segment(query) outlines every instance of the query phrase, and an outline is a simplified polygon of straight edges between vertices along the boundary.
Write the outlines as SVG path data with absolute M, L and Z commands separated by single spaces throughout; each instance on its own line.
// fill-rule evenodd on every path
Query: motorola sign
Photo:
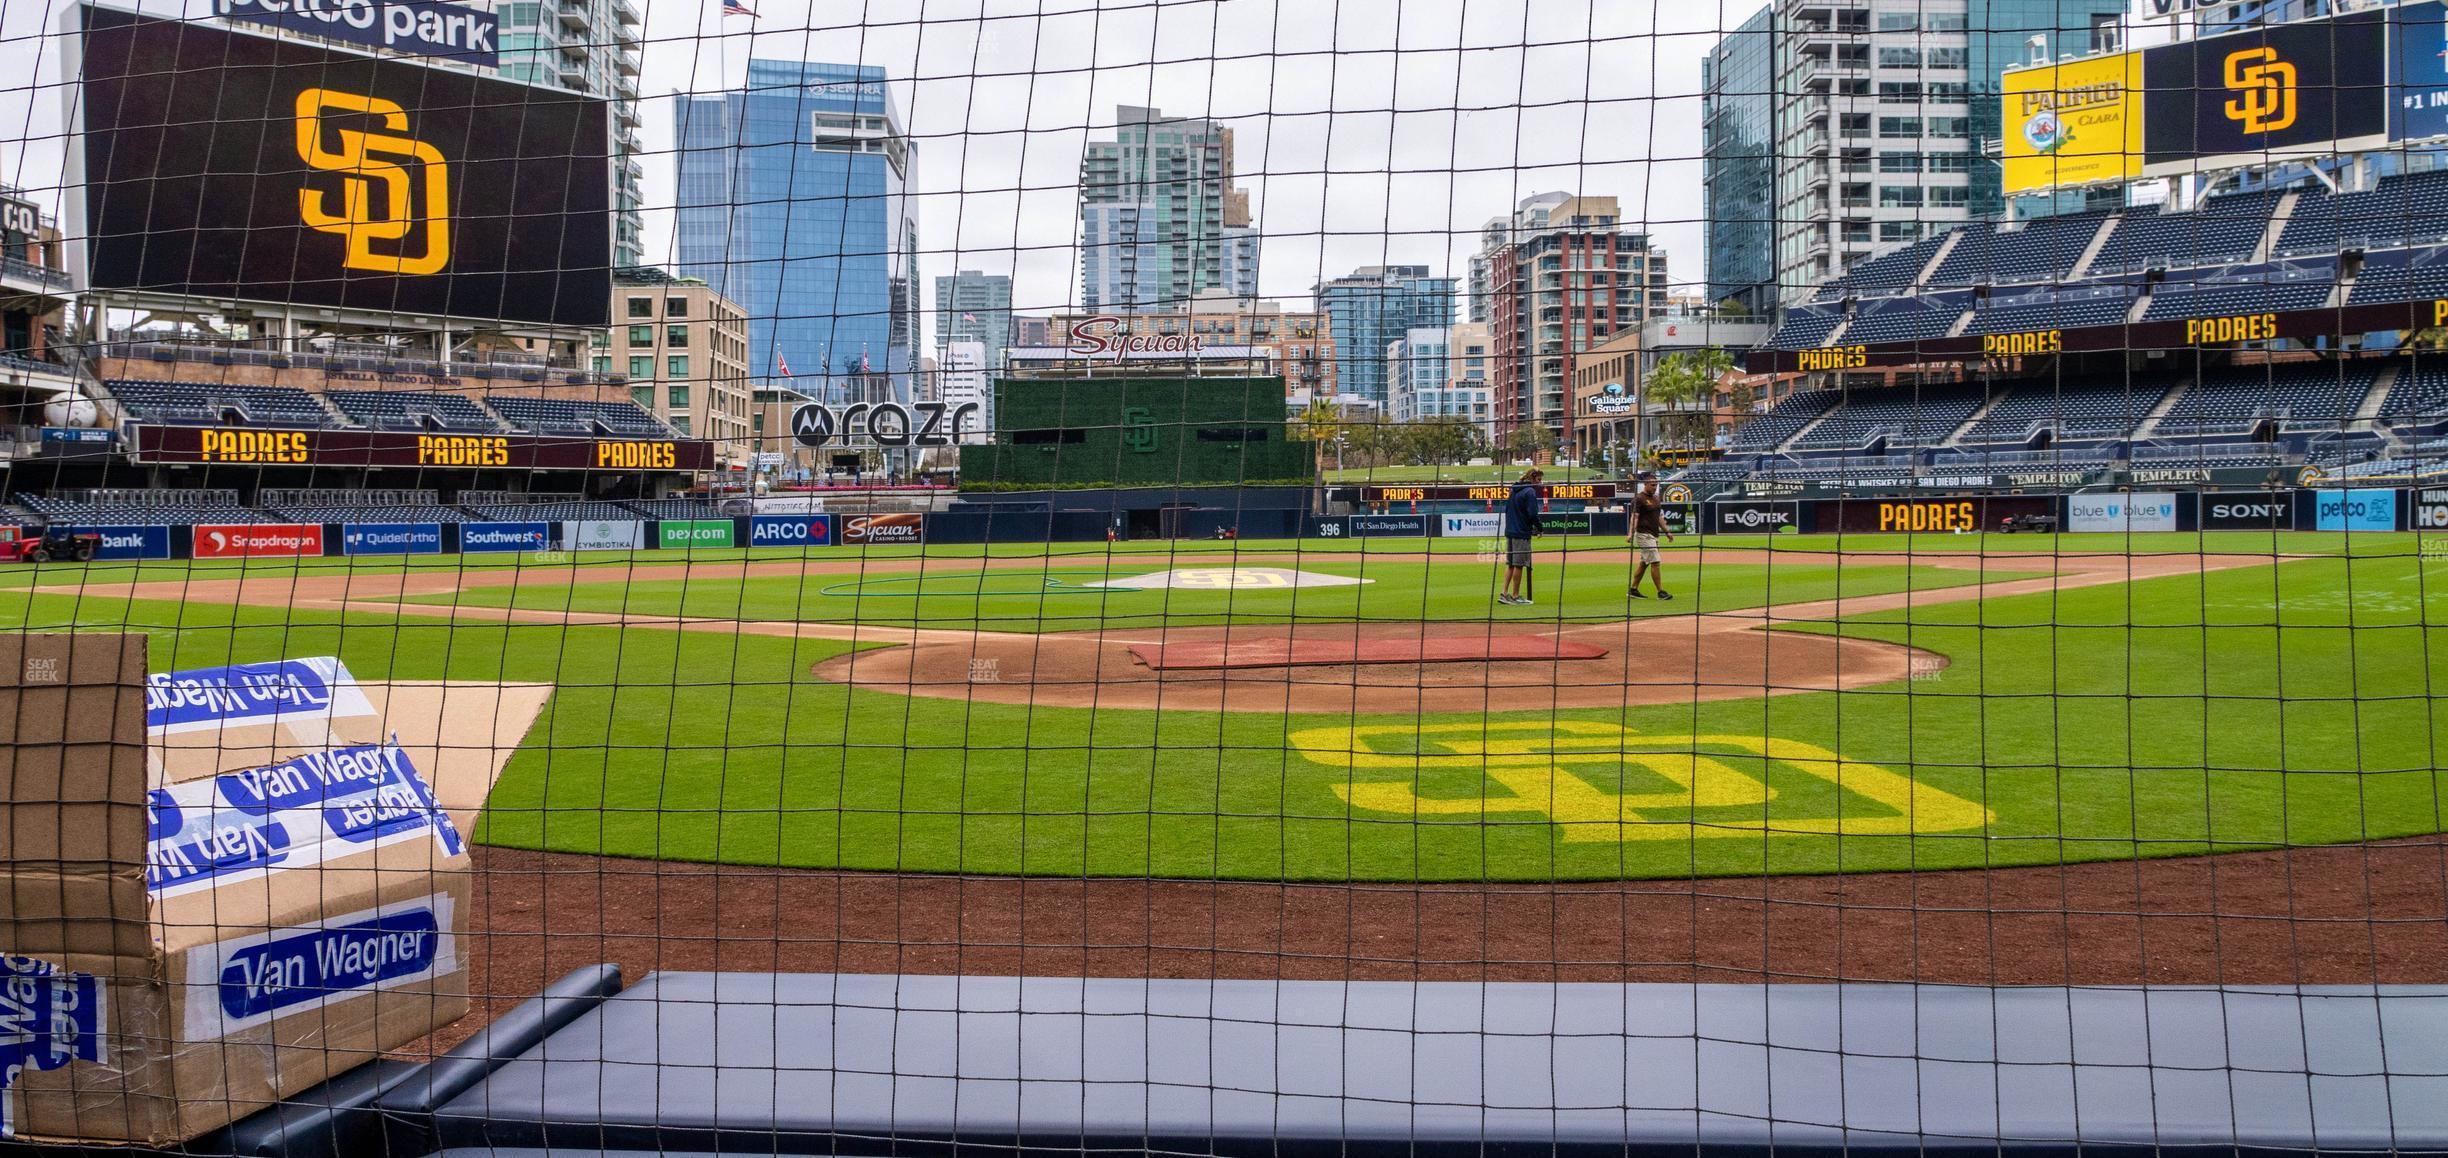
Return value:
M 951 446 L 959 440 L 965 422 L 974 430 L 981 405 L 976 403 L 947 404 L 935 400 L 908 405 L 895 402 L 854 404 L 842 409 L 838 417 L 826 404 L 806 403 L 793 412 L 792 424 L 793 438 L 803 446 L 821 447 L 839 436 L 845 443 L 862 436 L 876 446 L 890 448 Z

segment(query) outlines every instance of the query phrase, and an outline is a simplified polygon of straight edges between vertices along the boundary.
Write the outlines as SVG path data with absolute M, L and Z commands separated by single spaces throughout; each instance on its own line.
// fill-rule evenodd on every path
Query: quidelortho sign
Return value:
M 497 33 L 499 17 L 493 12 L 435 0 L 214 0 L 214 14 L 227 19 L 270 25 L 292 31 L 410 55 L 441 57 L 488 66 L 498 65 Z
M 441 552 L 443 530 L 438 523 L 413 524 L 348 524 L 343 526 L 341 537 L 344 555 L 401 554 L 431 554 Z
M 580 520 L 563 523 L 567 548 L 576 551 L 612 550 L 637 550 L 643 545 L 643 522 L 619 520 Z
M 2075 532 L 2148 532 L 2177 530 L 2176 495 L 2168 492 L 2114 493 L 2070 495 L 2068 502 L 2066 529 Z

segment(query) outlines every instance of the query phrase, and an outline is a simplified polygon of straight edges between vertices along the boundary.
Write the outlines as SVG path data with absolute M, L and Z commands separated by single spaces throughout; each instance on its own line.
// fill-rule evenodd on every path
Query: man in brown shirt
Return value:
M 1631 532 L 1628 542 L 1635 551 L 1637 565 L 1632 575 L 1628 595 L 1633 598 L 1647 598 L 1640 589 L 1643 576 L 1650 575 L 1657 599 L 1671 601 L 1674 597 L 1663 588 L 1663 569 L 1659 549 L 1660 537 L 1670 542 L 1674 536 L 1665 529 L 1657 476 L 1652 472 L 1643 472 L 1638 477 L 1640 487 L 1632 504 Z

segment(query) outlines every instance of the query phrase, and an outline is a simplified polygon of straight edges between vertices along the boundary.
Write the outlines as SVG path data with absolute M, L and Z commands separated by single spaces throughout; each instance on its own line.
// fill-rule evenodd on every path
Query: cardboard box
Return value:
M 336 659 L 300 659 L 147 677 L 142 634 L 0 635 L 0 1038 L 0 1136 L 169 1146 L 233 1121 L 458 1019 L 468 1010 L 465 934 L 470 885 L 465 839 L 494 781 L 551 693 L 547 684 L 358 683 Z

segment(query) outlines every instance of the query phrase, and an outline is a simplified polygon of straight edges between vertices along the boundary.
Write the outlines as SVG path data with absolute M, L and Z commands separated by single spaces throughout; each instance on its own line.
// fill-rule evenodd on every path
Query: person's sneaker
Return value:
M 1630 598 L 1643 599 L 1648 597 L 1636 588 L 1628 589 L 1627 593 Z
M 1501 604 L 1511 605 L 1521 602 L 1519 598 L 1513 595 L 1500 593 L 1496 598 L 1496 601 Z
M 1657 592 L 1656 597 L 1661 600 L 1668 601 L 1672 601 L 1675 597 L 1669 593 L 1661 590 Z

